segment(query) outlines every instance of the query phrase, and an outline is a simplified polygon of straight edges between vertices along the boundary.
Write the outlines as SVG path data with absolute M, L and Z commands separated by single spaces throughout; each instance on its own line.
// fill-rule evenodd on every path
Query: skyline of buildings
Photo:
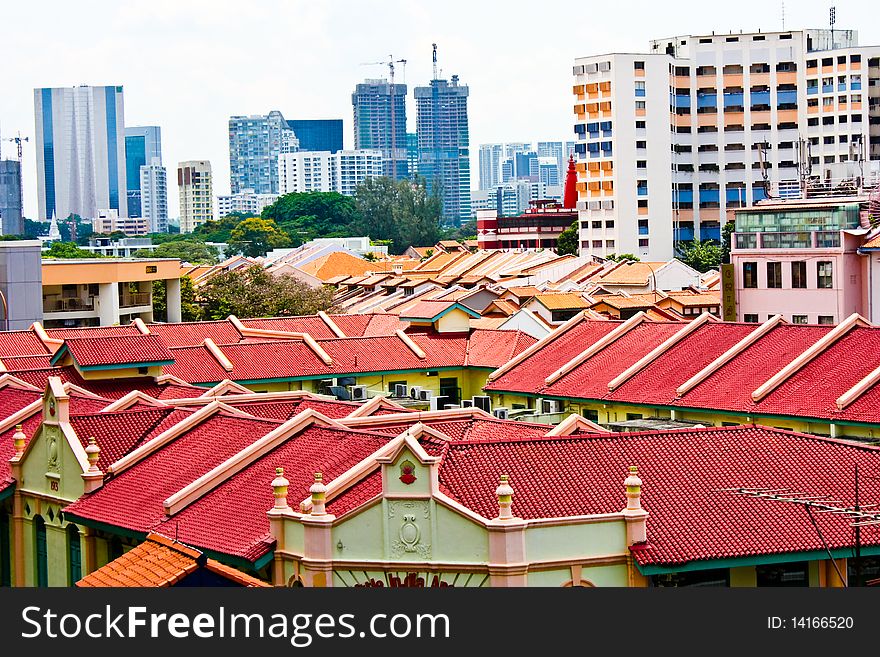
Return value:
M 142 180 L 141 167 L 152 163 L 154 159 L 158 159 L 160 167 L 162 163 L 161 136 L 161 128 L 157 126 L 134 126 L 125 128 L 125 148 L 127 203 L 128 217 L 143 217 L 141 182 Z
M 56 215 L 63 220 L 72 213 L 88 219 L 96 217 L 99 210 L 116 210 L 120 217 L 127 217 L 123 87 L 118 85 L 34 89 L 36 158 L 39 219 L 45 221 Z
M 353 195 L 358 185 L 368 177 L 380 177 L 386 161 L 381 150 L 375 149 L 362 149 L 332 153 L 328 151 L 301 151 L 281 155 L 279 159 L 279 193 L 335 192 L 348 196 Z
M 235 194 L 244 189 L 251 189 L 260 194 L 278 193 L 277 167 L 279 154 L 295 151 L 299 148 L 299 141 L 280 111 L 274 110 L 265 115 L 233 116 L 229 117 L 229 152 L 231 193 Z
M 153 157 L 149 163 L 139 167 L 140 181 L 141 211 L 139 215 L 145 219 L 150 232 L 167 232 L 168 226 L 167 181 L 167 172 L 159 157 Z

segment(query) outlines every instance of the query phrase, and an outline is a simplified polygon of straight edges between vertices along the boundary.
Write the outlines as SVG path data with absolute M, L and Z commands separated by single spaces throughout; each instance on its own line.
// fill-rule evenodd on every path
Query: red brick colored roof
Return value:
M 465 313 L 470 309 L 464 310 L 455 300 L 421 300 L 402 311 L 400 316 L 409 320 L 413 319 L 422 320 L 431 320 L 448 311 L 457 307 L 461 308 Z
M 834 329 L 830 326 L 778 324 L 682 396 L 675 391 L 685 382 L 759 327 L 754 324 L 710 322 L 698 328 L 610 393 L 606 384 L 687 324 L 678 322 L 644 322 L 548 386 L 544 379 L 616 327 L 621 322 L 584 320 L 548 341 L 544 347 L 485 386 L 487 390 L 529 393 L 538 396 L 601 400 L 774 416 L 792 416 L 880 424 L 880 387 L 874 385 L 841 410 L 836 401 L 880 365 L 880 327 L 854 327 L 757 403 L 751 393 Z
M 49 376 L 58 376 L 62 383 L 72 383 L 110 400 L 119 399 L 133 390 L 139 390 L 152 397 L 160 399 L 197 397 L 204 393 L 205 389 L 170 381 L 158 384 L 153 377 L 139 377 L 90 380 L 83 379 L 73 366 L 68 366 L 33 370 L 16 370 L 8 373 L 41 389 L 45 389 Z
M 6 371 L 24 370 L 35 369 L 39 369 L 51 367 L 51 362 L 52 356 L 49 354 L 43 354 L 39 355 L 15 356 L 2 357 L 2 364 Z
M 184 323 L 156 324 L 149 324 L 147 328 L 151 334 L 159 336 L 169 347 L 180 346 L 189 346 L 202 344 L 206 338 L 210 338 L 216 343 L 233 343 L 241 340 L 242 336 L 232 323 L 227 320 L 211 321 Z
M 163 501 L 173 494 L 278 426 L 278 422 L 230 416 L 221 412 L 208 418 L 166 445 L 157 452 L 120 473 L 95 492 L 82 497 L 66 509 L 79 517 L 112 524 L 145 534 L 157 527 L 164 519 Z
M 0 331 L 0 358 L 4 359 L 15 356 L 40 355 L 44 355 L 48 353 L 46 347 L 38 337 L 34 331 L 28 330 L 22 330 L 18 331 Z
M 82 367 L 91 367 L 113 365 L 163 363 L 173 361 L 174 357 L 162 339 L 155 335 L 139 335 L 87 337 L 83 338 L 67 338 L 52 360 L 56 361 L 66 349 L 73 357 L 77 364 Z
M 138 336 L 142 334 L 138 328 L 132 324 L 126 325 L 90 327 L 66 328 L 51 328 L 45 330 L 49 337 L 57 340 L 61 340 L 96 337 Z
M 880 449 L 763 427 L 750 426 L 654 432 L 594 435 L 590 437 L 449 443 L 438 477 L 450 496 L 488 519 L 497 516 L 497 474 L 509 474 L 514 493 L 513 513 L 521 518 L 533 518 L 619 512 L 626 505 L 623 482 L 628 466 L 637 465 L 643 482 L 641 503 L 648 512 L 648 542 L 632 551 L 639 564 L 677 565 L 693 561 L 824 549 L 805 511 L 797 505 L 748 498 L 723 491 L 731 487 L 782 488 L 822 495 L 853 504 L 852 470 L 857 462 L 862 472 L 877 472 L 880 467 Z M 817 520 L 831 549 L 852 545 L 852 529 L 847 518 L 817 513 Z M 862 499 L 880 498 L 880 477 L 863 480 Z M 880 545 L 880 526 L 862 528 L 864 545 Z
M 208 559 L 199 551 L 157 533 L 151 533 L 145 541 L 111 562 L 91 573 L 75 584 L 80 587 L 168 587 L 173 586 L 202 567 L 206 568 L 239 586 L 252 587 L 265 587 L 269 584 L 213 560 Z

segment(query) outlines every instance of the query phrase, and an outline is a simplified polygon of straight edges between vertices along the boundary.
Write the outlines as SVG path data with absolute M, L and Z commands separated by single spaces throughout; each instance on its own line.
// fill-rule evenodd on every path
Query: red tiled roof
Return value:
M 111 365 L 160 363 L 173 361 L 174 357 L 162 339 L 157 335 L 137 335 L 89 337 L 83 338 L 67 338 L 55 358 L 65 349 L 71 354 L 78 365 L 84 367 Z
M 284 421 L 307 409 L 312 409 L 326 416 L 334 419 L 346 417 L 358 408 L 360 404 L 349 402 L 306 397 L 283 400 L 283 401 L 247 402 L 237 403 L 233 401 L 230 405 L 257 417 Z
M 45 345 L 41 342 L 36 333 L 30 330 L 23 330 L 21 331 L 0 331 L 0 359 L 6 360 L 7 358 L 16 356 L 39 355 L 44 355 L 48 353 Z
M 455 300 L 421 300 L 401 312 L 401 316 L 410 319 L 431 320 L 443 313 L 459 305 Z
M 35 369 L 39 369 L 51 367 L 51 360 L 52 356 L 49 354 L 43 354 L 39 355 L 15 356 L 2 357 L 2 366 L 8 371 Z
M 647 543 L 632 550 L 639 564 L 681 564 L 693 561 L 790 552 L 823 551 L 823 546 L 803 509 L 796 505 L 744 497 L 723 491 L 733 487 L 780 488 L 826 495 L 847 504 L 853 504 L 852 475 L 856 462 L 864 473 L 880 471 L 880 449 L 761 427 L 749 426 L 547 439 L 449 443 L 439 474 L 440 482 L 450 496 L 488 519 L 497 516 L 497 474 L 509 474 L 514 493 L 512 510 L 518 517 L 533 518 L 620 512 L 626 504 L 623 482 L 628 466 L 637 465 L 643 482 L 641 503 L 650 514 L 647 521 Z M 852 544 L 852 530 L 848 519 L 822 513 L 816 518 L 831 549 Z M 862 499 L 880 498 L 880 476 L 863 479 Z M 862 529 L 864 545 L 880 545 L 880 526 Z
M 533 336 L 515 330 L 516 337 L 512 339 L 507 335 L 512 331 L 489 329 L 473 329 L 470 335 L 468 351 L 468 365 L 475 367 L 489 367 L 496 368 L 501 366 L 538 341 Z
M 138 328 L 132 324 L 123 325 L 90 327 L 62 328 L 53 328 L 45 329 L 49 337 L 58 340 L 85 338 L 129 336 L 138 336 L 142 334 Z
M 163 501 L 196 479 L 278 426 L 278 422 L 230 416 L 220 412 L 208 418 L 161 448 L 158 452 L 130 467 L 108 481 L 94 493 L 82 497 L 67 508 L 74 515 L 100 522 L 105 522 L 144 534 L 154 529 L 164 518 Z
M 201 345 L 207 337 L 217 343 L 233 343 L 241 340 L 242 336 L 232 323 L 226 320 L 197 322 L 161 324 L 149 324 L 148 328 L 151 334 L 160 336 L 168 347 Z

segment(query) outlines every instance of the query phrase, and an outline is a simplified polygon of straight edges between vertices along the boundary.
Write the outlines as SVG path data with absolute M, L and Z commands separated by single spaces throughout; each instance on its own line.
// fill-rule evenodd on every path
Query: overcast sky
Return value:
M 169 172 L 169 216 L 177 217 L 176 162 L 189 159 L 210 159 L 214 170 L 216 195 L 229 193 L 228 116 L 238 114 L 264 114 L 276 108 L 287 118 L 344 118 L 345 148 L 353 147 L 351 93 L 356 82 L 388 73 L 385 67 L 360 65 L 393 57 L 408 60 L 404 76 L 409 87 L 408 130 L 416 130 L 411 87 L 424 84 L 431 78 L 431 43 L 437 43 L 443 77 L 457 74 L 470 88 L 469 108 L 472 167 L 476 183 L 478 143 L 572 139 L 571 67 L 574 57 L 617 51 L 645 51 L 649 39 L 675 35 L 782 29 L 782 2 L 775 0 L 740 0 L 736 2 L 619 0 L 608 2 L 544 0 L 434 0 L 310 0 L 127 0 L 123 3 L 98 0 L 23 2 L 3 0 L 0 16 L 3 62 L 0 71 L 0 130 L 5 138 L 18 131 L 34 138 L 33 88 L 37 87 L 87 85 L 124 85 L 125 125 L 161 125 L 163 161 Z M 880 44 L 880 28 L 875 0 L 837 0 L 837 27 L 859 29 L 861 44 Z M 827 27 L 830 1 L 790 0 L 785 3 L 786 28 Z M 24 151 L 25 215 L 33 218 L 37 209 L 34 143 L 28 143 Z M 3 142 L 3 158 L 13 156 L 13 145 Z

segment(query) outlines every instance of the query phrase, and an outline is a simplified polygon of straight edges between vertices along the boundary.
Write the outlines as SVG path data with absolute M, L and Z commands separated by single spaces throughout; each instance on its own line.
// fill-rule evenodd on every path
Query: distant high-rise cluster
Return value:
M 162 164 L 161 129 L 157 126 L 140 126 L 125 128 L 127 197 L 127 209 L 129 217 L 142 217 L 146 219 L 150 232 L 166 232 L 168 220 L 167 199 L 167 173 Z
M 354 135 L 354 145 L 356 150 L 378 150 L 382 152 L 383 162 L 383 175 L 397 179 L 408 177 L 406 99 L 408 87 L 404 84 L 392 84 L 385 80 L 367 80 L 357 85 L 352 96 Z
M 365 179 L 383 176 L 384 157 L 381 150 L 343 150 L 333 153 L 326 151 L 302 151 L 282 155 L 279 160 L 280 194 L 312 192 L 335 192 L 349 196 L 354 195 L 356 189 Z
M 210 162 L 205 160 L 179 162 L 178 168 L 178 181 L 180 208 L 180 233 L 191 233 L 194 229 L 208 221 L 213 220 L 213 188 L 212 171 Z
M 231 192 L 235 194 L 245 189 L 250 189 L 259 194 L 278 193 L 278 158 L 281 153 L 293 152 L 299 149 L 299 141 L 280 111 L 270 111 L 267 115 L 233 116 L 229 118 L 229 147 Z

